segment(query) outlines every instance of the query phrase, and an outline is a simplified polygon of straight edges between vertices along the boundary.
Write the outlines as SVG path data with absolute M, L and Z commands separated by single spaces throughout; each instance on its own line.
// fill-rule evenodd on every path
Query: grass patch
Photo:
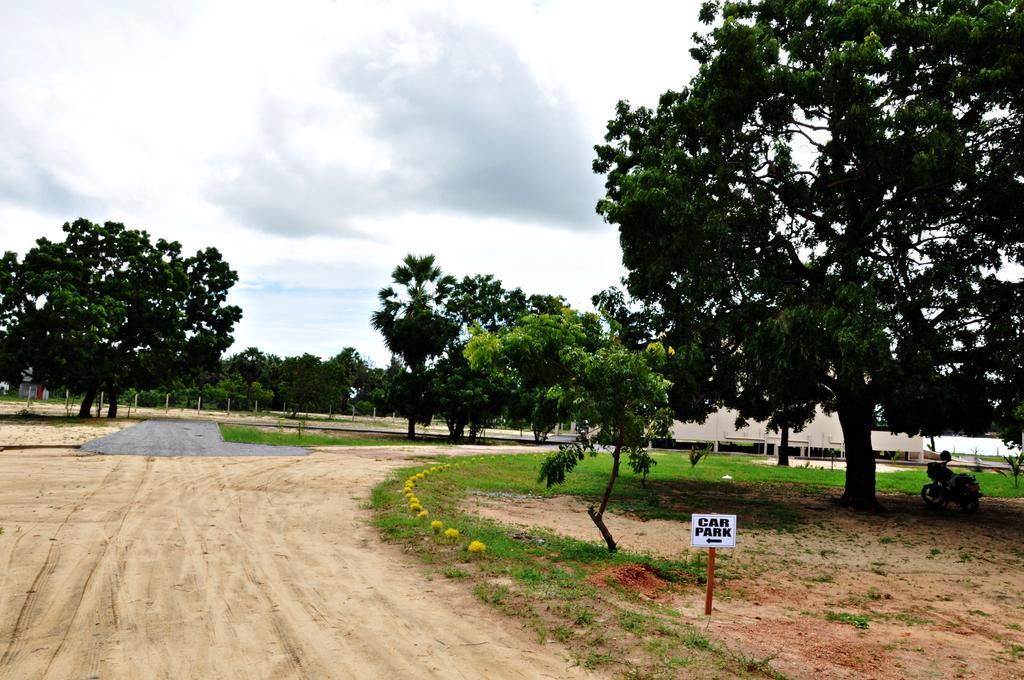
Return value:
M 600 542 L 596 528 L 591 541 L 577 541 L 532 528 L 528 534 L 459 510 L 469 494 L 483 494 L 499 501 L 510 494 L 527 497 L 574 496 L 589 504 L 598 501 L 607 482 L 611 461 L 607 455 L 584 459 L 563 486 L 548 489 L 536 481 L 543 453 L 445 459 L 452 467 L 416 482 L 415 495 L 429 511 L 429 520 L 418 520 L 409 510 L 401 488 L 406 478 L 437 463 L 402 471 L 374 489 L 371 504 L 381 533 L 442 574 L 453 568 L 480 599 L 480 606 L 490 606 L 535 630 L 539 639 L 555 639 L 566 644 L 580 663 L 607 667 L 614 674 L 641 677 L 676 677 L 681 667 L 694 677 L 733 676 L 772 676 L 775 672 L 765 660 L 743 658 L 686 623 L 679 613 L 617 585 L 606 587 L 590 577 L 626 564 L 647 563 L 675 587 L 700 600 L 704 562 L 666 560 L 622 552 L 610 555 Z M 691 513 L 728 507 L 739 515 L 741 526 L 789 532 L 805 522 L 814 522 L 803 506 L 824 504 L 844 482 L 844 471 L 767 466 L 750 457 L 713 455 L 694 468 L 683 453 L 657 451 L 653 455 L 658 464 L 644 486 L 627 468 L 619 478 L 612 500 L 612 509 L 638 517 L 689 521 Z M 927 477 L 923 469 L 877 475 L 879 491 L 917 496 Z M 731 579 L 750 576 L 757 564 L 722 558 L 717 571 L 723 593 L 729 591 Z M 1006 478 L 986 473 L 979 476 L 986 496 L 1021 495 Z M 812 614 L 862 629 L 870 627 L 870 615 L 835 611 Z M 923 626 L 925 620 L 916 616 L 878 614 L 876 620 Z M 459 540 L 450 541 L 430 530 L 430 519 L 460 531 Z M 874 588 L 854 602 L 836 605 L 860 608 L 886 596 Z M 465 551 L 471 540 L 487 544 L 486 554 L 474 556 Z M 829 583 L 834 577 L 825 570 L 805 577 L 811 582 Z M 896 544 L 903 539 L 899 535 L 875 538 L 874 546 Z M 885 575 L 893 566 L 879 560 L 871 565 L 872 572 Z M 834 549 L 814 550 L 826 559 L 838 554 Z
M 300 431 L 295 428 L 272 430 L 265 428 L 220 424 L 220 431 L 226 442 L 283 446 L 349 446 L 444 445 L 446 442 L 435 440 L 409 440 L 401 436 L 383 435 L 360 435 L 343 432 L 331 433 L 322 430 L 312 431 Z
M 677 611 L 620 587 L 598 587 L 591 582 L 593 574 L 629 564 L 647 563 L 670 584 L 669 588 L 690 589 L 695 599 L 702 599 L 698 578 L 703 572 L 703 562 L 659 559 L 625 552 L 610 553 L 602 546 L 595 528 L 594 543 L 576 540 L 533 529 L 527 538 L 513 529 L 459 510 L 462 500 L 471 492 L 523 492 L 546 496 L 552 493 L 535 483 L 539 458 L 528 454 L 445 460 L 453 466 L 416 481 L 412 493 L 429 512 L 429 520 L 419 520 L 410 510 L 403 489 L 405 480 L 437 463 L 402 470 L 373 490 L 371 501 L 377 527 L 386 539 L 399 543 L 435 573 L 464 581 L 484 606 L 488 606 L 534 630 L 539 640 L 554 639 L 566 645 L 582 667 L 605 668 L 614 675 L 646 678 L 675 677 L 683 666 L 696 677 L 770 675 L 769 670 L 750 670 L 749 665 L 684 622 Z M 431 530 L 430 519 L 460 531 L 458 540 L 449 540 Z M 483 555 L 470 555 L 465 548 L 472 539 L 482 541 L 488 547 Z M 726 559 L 717 573 L 724 583 L 738 574 Z M 594 482 L 584 476 L 580 481 L 585 489 Z
M 657 464 L 645 485 L 628 470 L 619 477 L 611 502 L 614 511 L 627 512 L 645 519 L 689 519 L 692 512 L 713 511 L 723 507 L 736 508 L 745 526 L 785 530 L 795 528 L 804 518 L 799 502 L 779 503 L 779 495 L 799 501 L 802 496 L 809 500 L 845 485 L 845 472 L 841 470 L 783 467 L 762 464 L 750 457 L 713 455 L 694 468 L 683 453 L 653 452 Z M 604 491 L 611 465 L 610 456 L 603 455 L 583 460 L 564 485 L 549 489 L 536 482 L 541 454 L 496 457 L 489 463 L 480 460 L 479 474 L 463 487 L 486 492 L 507 492 L 548 497 L 561 494 L 578 496 L 596 502 Z M 928 479 L 924 469 L 877 474 L 877 488 L 880 493 L 897 493 L 917 496 Z M 987 497 L 1024 497 L 1024 487 L 1015 490 L 1009 478 L 988 472 L 977 474 L 983 491 Z M 732 480 L 722 480 L 727 474 Z
M 861 629 L 869 629 L 870 616 L 862 614 L 853 614 L 846 612 L 827 611 L 826 614 L 826 620 L 831 621 L 835 621 L 852 625 L 856 628 Z

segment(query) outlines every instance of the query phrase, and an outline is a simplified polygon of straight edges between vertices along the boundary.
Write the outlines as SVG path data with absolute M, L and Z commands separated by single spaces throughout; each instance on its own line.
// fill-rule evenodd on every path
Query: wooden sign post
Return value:
M 715 547 L 710 547 L 708 557 L 708 571 L 706 587 L 705 614 L 710 616 L 712 612 L 714 583 L 714 572 L 716 549 Z
M 735 515 L 693 514 L 691 521 L 691 547 L 705 547 L 709 548 L 708 563 L 708 570 L 705 609 L 705 615 L 711 615 L 713 606 L 714 572 L 716 552 L 716 548 L 734 548 L 736 544 L 736 532 L 737 524 Z

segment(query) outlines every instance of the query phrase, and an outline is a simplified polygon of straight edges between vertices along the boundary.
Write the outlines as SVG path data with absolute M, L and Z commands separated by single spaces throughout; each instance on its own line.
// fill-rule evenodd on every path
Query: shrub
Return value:
M 708 445 L 700 449 L 691 448 L 689 452 L 689 460 L 693 468 L 702 460 L 710 455 L 712 451 L 711 447 Z
M 1017 456 L 1005 456 L 1003 457 L 1009 465 L 1013 480 L 1014 488 L 1018 488 L 1021 475 L 1024 474 L 1024 450 L 1023 448 Z

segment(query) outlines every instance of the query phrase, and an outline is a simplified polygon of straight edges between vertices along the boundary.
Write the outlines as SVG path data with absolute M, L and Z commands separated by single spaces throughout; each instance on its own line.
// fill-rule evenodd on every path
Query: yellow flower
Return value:
M 460 534 L 459 530 L 454 528 L 449 528 L 445 530 L 444 535 L 449 539 L 454 540 L 459 538 Z
M 473 540 L 468 546 L 467 550 L 472 553 L 482 553 L 486 551 L 486 545 L 478 540 Z
M 423 509 L 424 510 L 419 511 L 417 515 L 417 518 L 422 519 L 427 518 L 429 514 L 427 510 Z
M 431 522 L 431 527 L 436 535 L 439 533 L 443 527 L 443 523 L 439 520 L 435 520 Z
M 414 503 L 409 506 L 411 511 L 415 513 L 417 513 L 423 510 L 424 509 L 422 505 L 418 503 Z

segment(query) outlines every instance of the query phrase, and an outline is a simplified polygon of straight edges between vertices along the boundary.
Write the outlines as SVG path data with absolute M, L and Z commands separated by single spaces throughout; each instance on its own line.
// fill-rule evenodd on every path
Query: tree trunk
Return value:
M 94 388 L 89 388 L 84 395 L 80 406 L 78 418 L 91 418 L 91 409 L 96 397 L 98 389 Z
M 873 410 L 869 404 L 858 401 L 840 399 L 838 414 L 844 437 L 846 458 L 846 475 L 844 492 L 838 501 L 839 505 L 859 510 L 867 510 L 878 511 L 882 509 L 876 498 L 876 466 L 871 440 L 871 433 L 873 421 Z
M 109 419 L 113 419 L 117 417 L 118 409 L 118 399 L 119 393 L 115 391 L 110 391 L 107 418 Z
M 452 443 L 457 443 L 463 441 L 465 430 L 465 423 L 461 420 L 445 420 L 449 431 L 449 438 Z
M 411 440 L 416 440 L 416 433 L 415 429 L 416 425 L 416 419 L 415 415 L 408 416 L 408 421 L 407 438 Z
M 607 527 L 603 521 L 603 516 L 599 514 L 595 513 L 593 506 L 589 506 L 587 510 L 589 515 L 604 539 L 610 552 L 614 552 L 618 549 L 615 541 Z
M 613 552 L 617 550 L 617 545 L 609 530 L 603 520 L 603 515 L 605 511 L 619 472 L 620 466 L 620 459 L 623 435 L 620 433 L 620 438 L 612 454 L 613 458 L 613 468 L 599 509 L 596 512 L 593 506 L 589 506 L 587 510 L 590 517 L 606 542 L 609 551 Z
M 778 466 L 789 466 L 788 448 L 789 442 L 789 429 L 788 425 L 784 425 L 781 429 L 780 438 L 780 446 L 778 454 Z

